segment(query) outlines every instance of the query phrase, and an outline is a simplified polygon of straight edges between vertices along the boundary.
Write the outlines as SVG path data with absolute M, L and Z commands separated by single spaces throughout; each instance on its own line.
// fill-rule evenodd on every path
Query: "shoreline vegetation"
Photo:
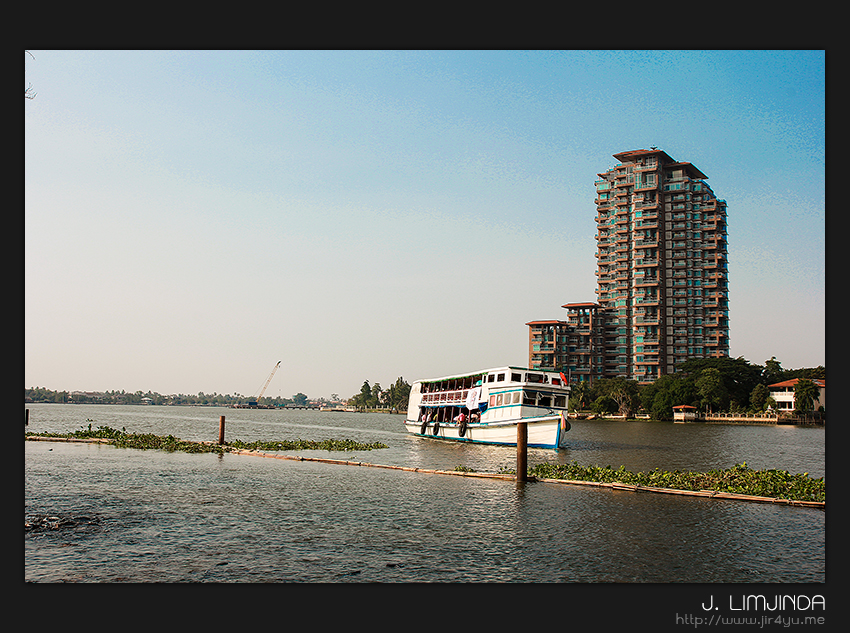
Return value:
M 744 463 L 725 469 L 704 472 L 655 470 L 648 472 L 630 472 L 621 467 L 580 466 L 576 461 L 568 464 L 536 464 L 526 471 L 532 480 L 590 483 L 637 490 L 680 492 L 684 494 L 707 493 L 713 496 L 725 494 L 752 500 L 778 500 L 818 504 L 825 504 L 825 478 L 811 478 L 808 473 L 796 474 L 774 469 L 753 470 Z M 257 452 L 295 450 L 356 451 L 380 449 L 389 447 L 379 442 L 365 444 L 346 439 L 314 441 L 308 440 L 261 441 L 247 442 L 236 440 L 221 445 L 211 442 L 196 442 L 181 440 L 170 435 L 164 437 L 151 434 L 137 434 L 102 426 L 92 430 L 90 423 L 88 428 L 66 433 L 25 433 L 25 440 L 91 441 L 105 442 L 117 447 L 150 450 L 178 451 L 192 453 Z M 452 474 L 479 475 L 469 468 L 458 466 Z M 497 475 L 515 474 L 515 471 L 506 470 Z

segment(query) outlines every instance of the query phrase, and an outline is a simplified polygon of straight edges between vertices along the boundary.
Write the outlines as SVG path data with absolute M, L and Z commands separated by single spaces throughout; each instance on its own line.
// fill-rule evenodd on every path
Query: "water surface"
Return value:
M 25 442 L 25 514 L 35 527 L 25 530 L 25 579 L 34 582 L 367 582 L 808 583 L 825 581 L 825 512 L 821 510 L 551 484 L 482 479 L 232 455 L 170 453 L 57 442 Z M 516 466 L 514 448 L 454 444 L 409 436 L 398 415 L 175 407 L 30 404 L 30 431 L 68 431 L 92 424 L 194 440 L 217 440 L 219 415 L 226 415 L 226 439 L 350 439 L 388 444 L 387 449 L 349 453 L 303 451 L 302 455 L 352 459 L 372 463 L 452 470 L 459 465 L 490 472 Z M 742 461 L 754 468 L 777 468 L 819 476 L 824 474 L 824 428 L 577 421 L 572 426 L 570 448 L 558 451 L 529 450 L 529 465 L 543 461 L 623 466 L 630 470 L 726 468 Z M 34 521 L 47 516 L 66 521 L 54 529 Z

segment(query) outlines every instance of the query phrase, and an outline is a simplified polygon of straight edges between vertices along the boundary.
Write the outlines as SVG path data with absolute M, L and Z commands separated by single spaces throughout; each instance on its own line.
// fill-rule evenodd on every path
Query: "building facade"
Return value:
M 675 372 L 677 365 L 692 358 L 729 356 L 727 240 L 727 203 L 717 198 L 706 182 L 707 176 L 689 162 L 678 162 L 661 150 L 654 148 L 614 154 L 619 164 L 600 174 L 596 183 L 597 301 L 592 303 L 568 303 L 566 321 L 529 321 L 529 367 L 569 371 L 574 380 L 620 377 L 650 383 L 662 375 Z
M 770 396 L 776 401 L 778 410 L 781 412 L 793 411 L 796 407 L 795 392 L 796 386 L 799 379 L 792 379 L 772 384 L 768 386 Z M 817 412 L 821 406 L 825 409 L 825 380 L 819 379 L 810 379 L 818 388 L 819 399 L 814 404 L 813 410 Z

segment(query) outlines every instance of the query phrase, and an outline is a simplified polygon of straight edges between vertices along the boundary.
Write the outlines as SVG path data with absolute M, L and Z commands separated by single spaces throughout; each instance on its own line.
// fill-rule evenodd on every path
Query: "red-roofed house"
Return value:
M 792 379 L 772 384 L 768 386 L 770 392 L 770 396 L 775 400 L 780 411 L 790 411 L 795 409 L 795 388 L 799 378 Z M 818 401 L 813 405 L 816 412 L 822 405 L 825 411 L 825 380 L 819 379 L 810 379 L 819 387 L 819 396 Z

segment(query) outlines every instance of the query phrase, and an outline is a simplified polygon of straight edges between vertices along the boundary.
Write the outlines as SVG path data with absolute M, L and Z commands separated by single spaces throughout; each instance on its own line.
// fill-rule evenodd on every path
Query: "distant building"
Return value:
M 770 395 L 777 403 L 777 408 L 781 411 L 793 411 L 795 408 L 795 390 L 798 378 L 792 379 L 772 384 L 768 386 Z M 819 379 L 810 379 L 819 387 L 819 396 L 818 401 L 814 403 L 814 410 L 817 411 L 822 405 L 825 411 L 825 380 Z
M 561 370 L 580 380 L 621 377 L 646 383 L 676 371 L 676 366 L 689 359 L 729 356 L 728 288 L 726 202 L 717 198 L 705 181 L 708 177 L 690 163 L 677 161 L 662 151 L 655 148 L 614 154 L 620 164 L 600 174 L 596 183 L 597 303 L 566 303 L 567 320 L 529 321 L 529 368 Z

